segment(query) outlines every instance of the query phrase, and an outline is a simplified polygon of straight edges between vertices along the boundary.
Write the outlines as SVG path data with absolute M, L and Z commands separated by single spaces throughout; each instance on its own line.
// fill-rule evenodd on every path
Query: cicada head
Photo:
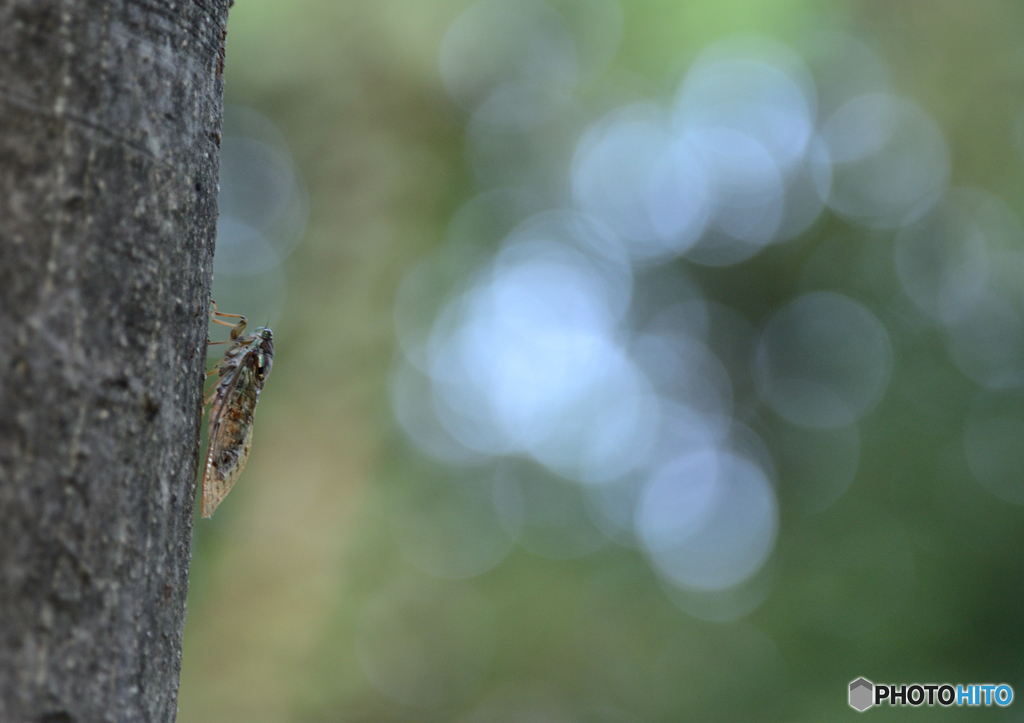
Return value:
M 272 368 L 274 353 L 273 333 L 270 328 L 262 327 L 257 330 L 258 346 L 257 371 L 261 379 L 266 379 Z

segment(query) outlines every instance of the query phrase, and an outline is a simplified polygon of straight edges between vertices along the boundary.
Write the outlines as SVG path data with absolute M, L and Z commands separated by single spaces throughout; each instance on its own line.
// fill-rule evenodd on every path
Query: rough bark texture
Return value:
M 224 42 L 228 0 L 0 0 L 0 721 L 170 721 L 175 719 L 196 476 L 208 298 L 215 230 Z

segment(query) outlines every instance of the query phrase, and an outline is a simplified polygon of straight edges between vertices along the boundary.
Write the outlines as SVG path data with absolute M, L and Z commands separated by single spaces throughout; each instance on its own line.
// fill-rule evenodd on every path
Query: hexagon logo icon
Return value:
M 852 681 L 849 685 L 849 706 L 862 713 L 873 705 L 873 683 L 862 677 Z

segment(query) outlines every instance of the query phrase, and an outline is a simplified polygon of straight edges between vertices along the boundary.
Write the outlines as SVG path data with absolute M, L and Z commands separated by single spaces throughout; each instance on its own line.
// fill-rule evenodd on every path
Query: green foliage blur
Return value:
M 780 526 L 774 554 L 761 574 L 771 590 L 760 606 L 736 621 L 714 622 L 683 612 L 639 551 L 608 543 L 577 559 L 551 559 L 518 547 L 492 569 L 460 581 L 431 577 L 410 564 L 397 544 L 396 512 L 431 505 L 416 493 L 427 480 L 460 473 L 418 451 L 396 423 L 387 391 L 397 349 L 393 306 L 402 277 L 417 261 L 443 244 L 452 214 L 476 192 L 464 151 L 467 116 L 446 94 L 438 69 L 439 46 L 449 25 L 471 4 L 462 0 L 239 0 L 230 12 L 225 103 L 259 111 L 279 129 L 310 196 L 306 234 L 284 263 L 285 299 L 273 321 L 277 356 L 257 414 L 252 455 L 239 483 L 211 521 L 197 520 L 179 704 L 181 723 L 380 721 L 807 721 L 852 719 L 846 685 L 859 676 L 886 682 L 1008 683 L 1024 694 L 1024 509 L 992 494 L 973 478 L 965 458 L 962 428 L 980 389 L 949 360 L 940 330 L 902 318 L 889 232 L 850 226 L 827 210 L 809 232 L 731 267 L 686 269 L 715 301 L 732 306 L 758 328 L 783 303 L 807 290 L 838 290 L 868 307 L 888 328 L 895 360 L 892 380 L 880 405 L 859 423 L 860 455 L 856 479 L 839 502 L 817 514 L 801 514 L 780 490 Z M 1020 134 L 1024 97 L 1024 6 L 1014 0 L 782 0 L 623 0 L 622 44 L 604 75 L 639 98 L 670 94 L 690 62 L 712 41 L 742 33 L 772 37 L 797 48 L 815 28 L 840 29 L 858 38 L 888 63 L 896 91 L 925 108 L 943 131 L 951 149 L 951 184 L 981 187 L 1024 212 Z M 879 721 L 940 716 L 953 720 L 1014 720 L 1017 700 L 1009 709 L 868 710 Z M 430 671 L 423 691 L 382 690 L 368 675 L 379 652 L 392 665 Z M 593 119 L 605 109 L 600 80 L 579 91 Z M 768 440 L 786 436 L 782 422 L 755 429 Z M 494 251 L 483 233 L 477 253 Z M 259 277 L 245 293 L 260 298 Z

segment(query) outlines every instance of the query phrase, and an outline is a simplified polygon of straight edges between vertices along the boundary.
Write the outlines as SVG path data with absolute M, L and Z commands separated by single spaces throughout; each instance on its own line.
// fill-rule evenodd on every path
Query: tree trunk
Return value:
M 222 100 L 223 47 L 229 0 L 0 0 L 0 721 L 170 721 L 175 720 L 196 479 L 208 302 L 214 245 Z

